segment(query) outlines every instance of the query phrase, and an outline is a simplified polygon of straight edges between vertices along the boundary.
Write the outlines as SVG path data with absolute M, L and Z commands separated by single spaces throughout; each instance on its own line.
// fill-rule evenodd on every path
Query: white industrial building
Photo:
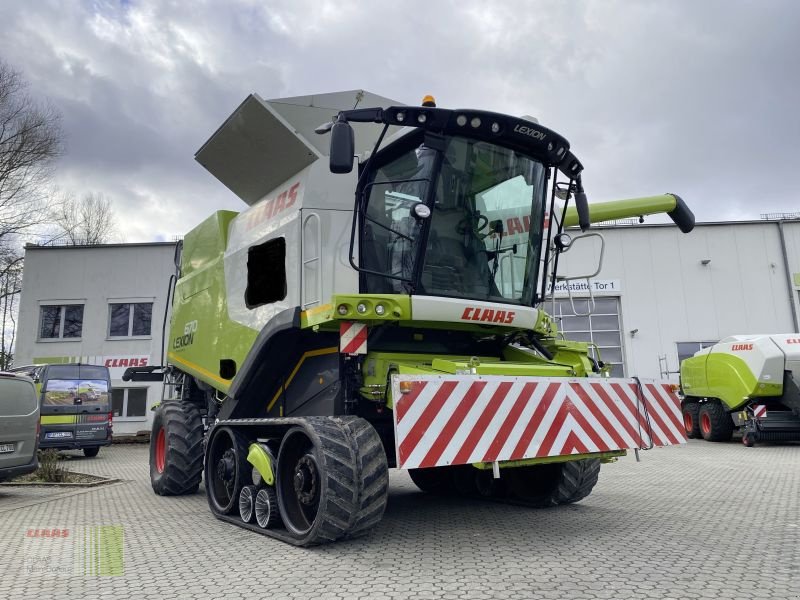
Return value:
M 732 334 L 798 332 L 800 304 L 800 220 L 766 220 L 758 221 L 698 224 L 691 234 L 682 234 L 676 226 L 631 223 L 593 228 L 605 238 L 603 270 L 590 282 L 578 279 L 560 284 L 554 305 L 546 305 L 561 321 L 561 328 L 570 339 L 595 342 L 604 361 L 612 365 L 614 375 L 660 377 L 677 369 L 680 360 L 702 347 Z M 169 278 L 174 272 L 174 243 L 120 244 L 89 247 L 27 247 L 15 361 L 15 365 L 79 360 L 111 367 L 115 434 L 129 434 L 150 428 L 151 406 L 161 398 L 161 384 L 124 382 L 120 379 L 126 366 L 160 363 L 161 357 L 161 330 Z M 594 270 L 599 252 L 598 238 L 577 241 L 561 259 L 560 273 L 577 276 Z M 568 283 L 573 290 L 571 301 L 565 289 Z M 592 315 L 583 316 L 592 305 Z
M 26 250 L 14 366 L 70 362 L 105 365 L 109 367 L 112 381 L 112 405 L 115 435 L 127 435 L 150 429 L 152 418 L 151 406 L 161 400 L 161 383 L 123 382 L 121 378 L 126 367 L 159 364 L 161 358 L 162 328 L 169 278 L 175 271 L 174 263 L 175 243 L 149 243 L 145 244 L 116 244 L 97 246 L 27 246 Z

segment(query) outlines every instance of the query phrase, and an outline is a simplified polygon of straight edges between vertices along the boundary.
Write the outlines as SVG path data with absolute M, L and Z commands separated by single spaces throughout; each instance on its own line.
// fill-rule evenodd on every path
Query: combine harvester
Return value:
M 743 443 L 750 448 L 758 441 L 800 441 L 800 392 L 796 380 L 800 375 L 800 336 L 796 334 L 778 335 L 739 335 L 726 338 L 714 345 L 701 350 L 681 363 L 680 372 L 684 426 L 687 437 L 719 442 L 731 441 L 734 430 L 741 429 Z
M 166 365 L 127 370 L 128 379 L 165 380 L 165 399 L 154 415 L 150 459 L 152 487 L 161 496 L 194 493 L 204 474 L 209 506 L 217 518 L 303 547 L 364 534 L 381 520 L 387 500 L 389 467 L 405 468 L 421 490 L 466 495 L 539 507 L 567 504 L 586 498 L 597 481 L 600 465 L 635 449 L 684 443 L 679 400 L 667 382 L 614 379 L 586 343 L 563 340 L 553 319 L 541 308 L 556 281 L 558 257 L 584 238 L 563 233 L 564 226 L 589 227 L 590 222 L 667 212 L 685 233 L 692 229 L 695 217 L 677 196 L 667 195 L 588 206 L 581 179 L 582 166 L 563 137 L 532 120 L 483 111 L 404 106 L 361 90 L 271 101 L 250 95 L 198 152 L 195 159 L 251 207 L 242 213 L 219 211 L 185 236 L 173 298 Z M 587 275 L 598 271 L 599 265 L 587 265 Z

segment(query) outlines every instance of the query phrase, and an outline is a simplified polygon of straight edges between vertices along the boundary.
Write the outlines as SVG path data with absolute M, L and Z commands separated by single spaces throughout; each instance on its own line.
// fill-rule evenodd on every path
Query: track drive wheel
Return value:
M 532 507 L 542 508 L 577 502 L 589 495 L 598 480 L 601 463 L 598 459 L 584 459 L 584 460 L 511 468 L 504 475 L 510 490 L 512 498 Z
M 722 405 L 717 401 L 710 401 L 705 403 L 700 407 L 699 414 L 699 421 L 702 438 L 707 441 L 718 442 L 726 442 L 731 440 L 734 428 L 731 417 Z
M 699 439 L 702 437 L 700 429 L 699 414 L 700 406 L 699 402 L 693 401 L 684 401 L 682 408 L 683 422 L 686 435 L 690 439 Z
M 204 434 L 202 420 L 199 410 L 195 405 L 185 402 L 168 401 L 161 404 L 155 412 L 150 443 L 150 477 L 152 487 L 156 494 L 166 496 L 196 493 L 201 480 L 203 468 L 203 440 Z
M 248 441 L 244 434 L 234 428 L 226 427 L 216 427 L 211 432 L 207 446 L 205 462 L 205 471 L 207 498 L 210 507 L 214 513 L 228 514 L 238 507 L 242 488 L 252 483 L 251 476 L 252 468 L 246 459 L 248 451 Z
M 302 546 L 310 546 L 364 533 L 381 519 L 386 502 L 388 486 L 388 471 L 385 454 L 377 434 L 370 424 L 356 417 L 339 418 L 310 417 L 289 430 L 282 439 L 277 461 L 277 498 L 281 518 L 288 533 Z

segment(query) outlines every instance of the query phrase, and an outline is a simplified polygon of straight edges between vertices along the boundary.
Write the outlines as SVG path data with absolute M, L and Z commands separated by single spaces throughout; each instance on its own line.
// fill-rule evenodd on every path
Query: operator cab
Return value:
M 539 263 L 546 191 L 545 167 L 538 161 L 517 151 L 487 142 L 460 136 L 438 135 L 418 130 L 405 136 L 379 153 L 363 175 L 364 185 L 359 191 L 364 201 L 360 229 L 360 263 L 363 268 L 361 286 L 363 293 L 410 293 L 529 305 L 533 304 Z
M 548 184 L 556 190 L 558 170 L 567 176 L 568 201 L 573 192 L 582 230 L 589 226 L 588 206 L 581 182 L 582 165 L 569 150 L 569 142 L 557 133 L 528 120 L 485 111 L 440 109 L 425 106 L 360 109 L 340 112 L 333 122 L 317 128 L 317 133 L 331 132 L 330 167 L 333 173 L 351 172 L 354 143 L 351 121 L 384 123 L 384 134 L 391 125 L 407 126 L 410 131 L 381 149 L 382 134 L 369 158 L 360 165 L 350 249 L 350 263 L 360 274 L 360 293 L 401 293 L 533 306 L 545 296 L 546 277 L 539 272 L 541 263 L 547 263 L 550 240 L 543 236 L 562 226 L 553 227 L 554 195 L 550 197 L 549 223 L 545 224 Z M 358 260 L 354 257 L 357 240 Z

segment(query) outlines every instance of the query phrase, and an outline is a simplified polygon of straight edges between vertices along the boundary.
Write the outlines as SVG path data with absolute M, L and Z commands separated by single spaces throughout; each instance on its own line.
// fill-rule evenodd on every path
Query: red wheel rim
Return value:
M 163 473 L 165 466 L 166 442 L 164 428 L 161 428 L 158 432 L 156 439 L 155 454 L 155 465 L 158 473 Z
M 689 413 L 685 413 L 683 418 L 684 422 L 685 429 L 687 433 L 691 434 L 694 428 L 692 415 Z
M 701 429 L 704 434 L 709 434 L 711 430 L 711 422 L 710 417 L 706 414 L 701 414 Z

